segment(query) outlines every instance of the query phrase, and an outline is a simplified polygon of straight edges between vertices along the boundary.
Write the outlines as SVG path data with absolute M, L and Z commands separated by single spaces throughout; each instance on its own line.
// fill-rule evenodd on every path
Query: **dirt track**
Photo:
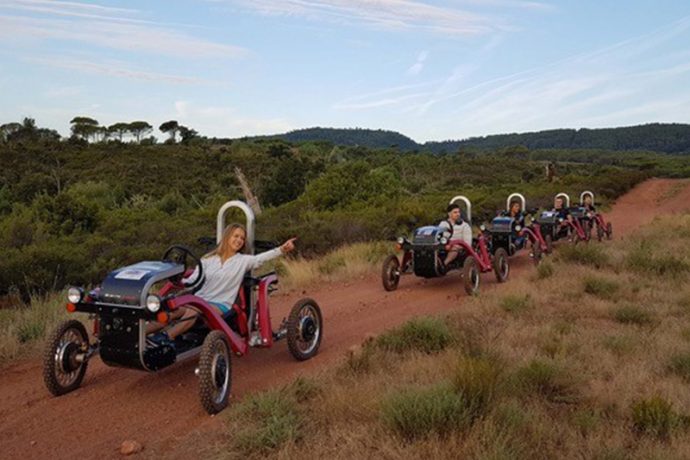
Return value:
M 70 458 L 119 457 L 118 449 L 122 441 L 133 438 L 145 445 L 143 456 L 193 457 L 197 446 L 206 444 L 203 439 L 217 440 L 224 436 L 222 418 L 208 417 L 197 402 L 197 380 L 193 373 L 197 361 L 191 360 L 156 374 L 148 374 L 126 369 L 108 368 L 95 358 L 90 364 L 82 388 L 63 397 L 53 398 L 43 386 L 40 360 L 22 361 L 4 369 L 0 377 L 0 458 Z M 350 346 L 360 343 L 367 334 L 379 332 L 402 323 L 413 316 L 443 312 L 462 304 L 465 295 L 457 274 L 445 278 L 428 281 L 412 277 L 403 277 L 399 290 L 393 293 L 384 293 L 378 275 L 346 283 L 322 285 L 305 293 L 319 301 L 324 313 L 325 333 L 321 351 L 317 357 L 305 363 L 297 363 L 290 357 L 283 342 L 268 350 L 251 350 L 249 356 L 234 360 L 233 398 L 288 381 L 298 375 L 313 372 L 340 358 Z M 657 215 L 690 210 L 690 181 L 654 179 L 641 184 L 617 201 L 606 217 L 614 224 L 614 235 L 619 237 L 650 221 Z M 274 296 L 272 303 L 274 324 L 279 322 L 302 292 L 292 292 Z M 523 256 L 513 260 L 511 277 L 518 277 L 532 269 L 528 259 Z M 498 287 L 493 274 L 482 275 L 482 289 L 510 289 L 510 283 Z

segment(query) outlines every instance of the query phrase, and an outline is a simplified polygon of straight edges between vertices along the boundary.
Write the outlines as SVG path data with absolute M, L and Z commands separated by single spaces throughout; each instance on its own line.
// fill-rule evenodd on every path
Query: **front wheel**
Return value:
M 603 240 L 605 232 L 601 225 L 598 224 L 597 227 L 597 238 L 600 243 Z
M 541 261 L 543 256 L 542 249 L 540 241 L 536 240 L 532 243 L 532 259 L 535 265 L 538 265 Z
M 397 289 L 400 279 L 401 274 L 400 267 L 400 263 L 396 255 L 389 255 L 385 260 L 382 267 L 382 280 L 383 286 L 386 291 L 393 291 Z
M 198 365 L 199 387 L 199 393 L 201 404 L 208 414 L 215 414 L 223 410 L 228 404 L 232 380 L 231 352 L 225 334 L 219 330 L 214 330 L 207 335 L 203 343 Z
M 83 379 L 87 366 L 86 356 L 88 351 L 89 344 L 87 332 L 83 324 L 76 320 L 66 320 L 59 324 L 50 337 L 47 342 L 43 357 L 43 374 L 45 385 L 54 396 L 59 396 L 79 388 Z
M 306 298 L 297 302 L 293 307 L 288 317 L 287 332 L 287 338 L 289 351 L 296 360 L 301 361 L 308 360 L 317 354 L 321 343 L 323 332 L 323 323 L 321 311 L 319 305 L 312 299 Z
M 480 282 L 480 274 L 476 262 L 472 256 L 467 256 L 463 264 L 463 280 L 465 292 L 469 295 L 474 295 L 478 294 L 479 290 Z M 498 253 L 502 248 L 496 251 Z M 503 250 L 505 254 L 505 250 L 503 249 Z
M 504 282 L 508 279 L 510 267 L 508 261 L 508 255 L 507 251 L 503 248 L 499 248 L 495 251 L 492 263 L 494 272 L 497 280 L 500 283 Z
M 613 234 L 612 225 L 609 221 L 607 224 L 606 235 L 608 240 L 611 240 Z

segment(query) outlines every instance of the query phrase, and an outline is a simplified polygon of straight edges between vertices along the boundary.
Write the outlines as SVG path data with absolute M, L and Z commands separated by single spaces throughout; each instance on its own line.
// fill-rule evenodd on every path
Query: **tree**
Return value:
M 74 117 L 70 122 L 72 134 L 77 137 L 84 139 L 88 141 L 92 136 L 95 140 L 99 132 L 99 126 L 98 121 L 92 118 L 83 116 Z
M 170 120 L 163 123 L 158 127 L 160 131 L 169 135 L 169 143 L 175 143 L 177 134 L 180 129 L 180 126 L 176 120 Z
M 152 132 L 153 128 L 148 122 L 144 121 L 135 121 L 130 123 L 129 124 L 129 130 L 136 139 L 137 143 L 140 143 L 142 138 Z
M 109 126 L 107 129 L 109 134 L 117 136 L 118 139 L 121 143 L 124 135 L 130 132 L 130 123 L 119 122 Z
M 14 133 L 19 132 L 22 128 L 22 124 L 17 122 L 10 122 L 0 126 L 0 139 L 4 142 L 8 141 Z
M 180 125 L 179 127 L 179 131 L 181 138 L 181 143 L 185 144 L 189 143 L 189 141 L 197 137 L 198 137 L 198 132 L 196 130 Z

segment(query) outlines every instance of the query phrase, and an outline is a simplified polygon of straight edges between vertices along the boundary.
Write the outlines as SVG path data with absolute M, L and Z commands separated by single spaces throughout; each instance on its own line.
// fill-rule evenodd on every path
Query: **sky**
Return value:
M 0 0 L 0 124 L 33 117 L 39 125 L 69 135 L 69 121 L 76 116 L 90 116 L 106 126 L 121 121 L 147 120 L 155 127 L 172 118 L 206 136 L 229 137 L 279 133 L 314 126 L 396 130 L 420 142 L 545 129 L 614 127 L 654 122 L 690 122 L 690 5 L 689 1 L 489 0 L 185 0 L 105 1 Z

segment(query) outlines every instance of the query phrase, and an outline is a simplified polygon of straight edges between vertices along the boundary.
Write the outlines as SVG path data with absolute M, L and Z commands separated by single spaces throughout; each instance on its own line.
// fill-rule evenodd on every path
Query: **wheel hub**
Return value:
M 308 342 L 312 340 L 315 336 L 316 332 L 316 324 L 313 318 L 309 317 L 304 317 L 301 322 L 301 334 L 303 341 Z
M 76 358 L 80 350 L 80 346 L 74 342 L 69 342 L 64 344 L 59 351 L 59 360 L 60 370 L 66 374 L 68 374 L 78 369 L 80 365 Z

